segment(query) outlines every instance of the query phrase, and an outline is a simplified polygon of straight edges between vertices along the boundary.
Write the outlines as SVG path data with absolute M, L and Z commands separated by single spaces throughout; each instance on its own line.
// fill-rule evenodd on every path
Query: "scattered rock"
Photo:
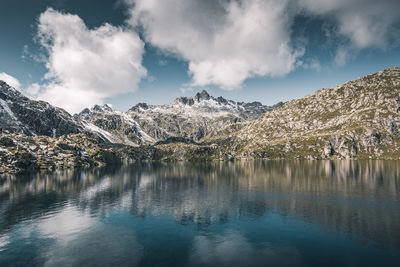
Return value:
M 4 136 L 0 137 L 0 146 L 7 147 L 11 147 L 16 146 L 16 145 L 12 139 L 8 137 Z

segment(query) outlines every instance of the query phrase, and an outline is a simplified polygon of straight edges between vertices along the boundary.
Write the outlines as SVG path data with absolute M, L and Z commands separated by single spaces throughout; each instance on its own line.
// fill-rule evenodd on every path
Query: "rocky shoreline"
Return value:
M 29 136 L 21 134 L 10 133 L 4 130 L 0 137 L 0 173 L 17 173 L 25 171 L 53 170 L 57 169 L 78 168 L 76 167 L 86 168 L 98 166 L 103 166 L 107 164 L 122 164 L 121 158 L 112 150 L 99 147 L 95 139 L 82 134 L 68 134 L 55 139 L 47 136 Z

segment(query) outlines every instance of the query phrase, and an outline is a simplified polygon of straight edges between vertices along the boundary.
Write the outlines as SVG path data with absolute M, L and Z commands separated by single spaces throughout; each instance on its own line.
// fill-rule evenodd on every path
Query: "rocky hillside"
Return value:
M 60 135 L 83 132 L 83 127 L 76 123 L 72 116 L 64 110 L 53 106 L 46 102 L 32 100 L 24 96 L 17 90 L 0 80 L 0 128 L 14 132 L 23 133 L 29 135 L 40 135 L 53 136 L 53 128 L 57 130 L 56 134 Z
M 320 90 L 310 95 L 286 103 L 281 107 L 262 115 L 259 119 L 239 125 L 234 125 L 213 133 L 203 140 L 203 144 L 214 144 L 218 148 L 214 151 L 219 158 L 383 158 L 400 158 L 400 67 L 395 67 L 354 80 L 333 88 Z
M 277 107 L 281 106 L 283 102 L 271 107 L 263 105 L 259 102 L 246 103 L 227 100 L 222 97 L 215 98 L 211 96 L 204 90 L 200 93 L 198 93 L 193 97 L 184 97 L 178 98 L 170 104 L 160 105 L 148 105 L 144 103 L 140 103 L 130 109 L 127 113 L 131 118 L 138 122 L 142 129 L 150 136 L 156 140 L 166 140 L 172 137 L 180 137 L 197 141 L 204 137 L 213 131 L 234 123 L 256 119 L 265 113 L 272 110 Z
M 87 108 L 78 114 L 75 114 L 74 117 L 87 131 L 94 132 L 101 136 L 108 141 L 112 143 L 117 143 L 135 146 L 146 145 L 155 143 L 157 141 L 144 132 L 136 121 L 123 112 L 115 111 L 108 105 L 106 104 L 102 106 L 96 105 L 90 109 Z

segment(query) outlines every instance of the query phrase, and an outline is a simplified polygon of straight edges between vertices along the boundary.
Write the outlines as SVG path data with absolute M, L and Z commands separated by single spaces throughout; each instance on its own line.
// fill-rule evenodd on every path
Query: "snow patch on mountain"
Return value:
M 19 123 L 20 123 L 18 119 L 11 110 L 8 105 L 6 101 L 2 99 L 0 99 L 0 112 L 3 113 L 5 112 L 10 118 L 18 122 Z
M 88 131 L 97 133 L 101 135 L 104 138 L 110 142 L 114 143 L 118 141 L 118 140 L 115 139 L 112 134 L 107 131 L 104 130 L 91 123 L 86 121 L 82 121 L 82 124 Z
M 133 146 L 136 146 L 155 143 L 156 141 L 141 129 L 140 125 L 125 113 L 119 111 L 115 111 L 108 105 L 106 104 L 102 106 L 96 105 L 89 109 L 87 108 L 80 113 L 74 115 L 74 118 L 79 121 L 85 126 L 87 130 L 97 133 L 112 143 L 120 143 Z

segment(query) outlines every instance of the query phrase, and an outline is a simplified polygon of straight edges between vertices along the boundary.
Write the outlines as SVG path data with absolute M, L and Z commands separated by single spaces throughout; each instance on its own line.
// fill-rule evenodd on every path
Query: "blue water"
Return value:
M 34 174 L 16 177 L 4 177 L 0 179 L 0 266 L 400 266 L 400 162 L 394 161 L 256 161 L 252 162 L 185 163 L 141 164 L 113 168 L 67 171 L 48 174 Z

